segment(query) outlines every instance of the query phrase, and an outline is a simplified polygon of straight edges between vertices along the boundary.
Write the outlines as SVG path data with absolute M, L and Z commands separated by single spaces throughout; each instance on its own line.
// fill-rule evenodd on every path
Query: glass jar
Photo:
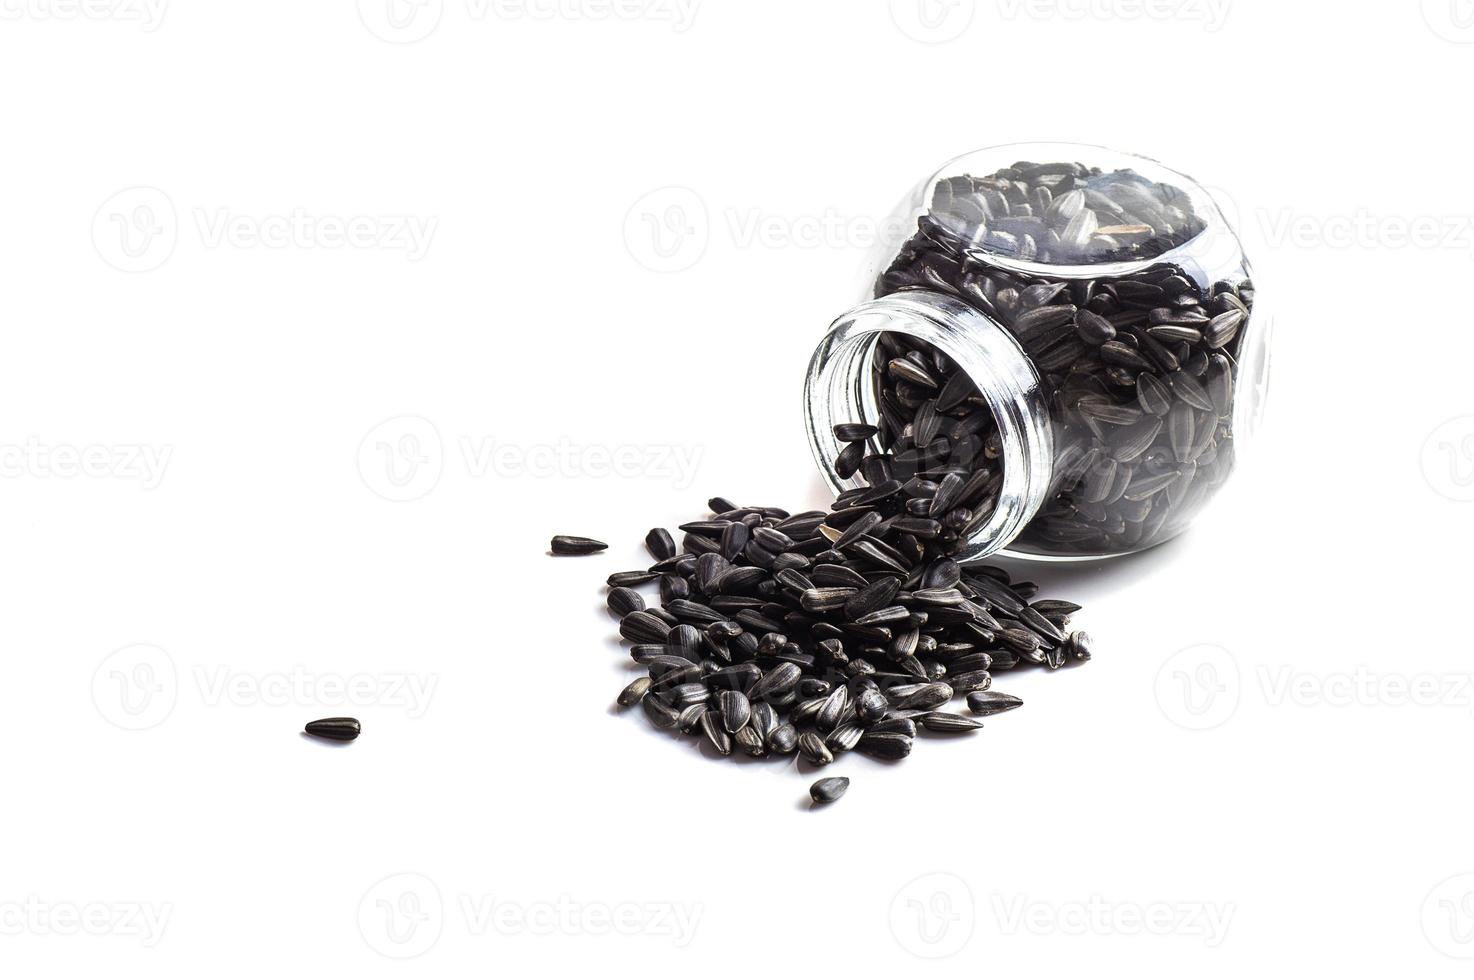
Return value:
M 1224 484 L 1257 420 L 1267 376 L 1268 323 L 1237 237 L 1208 193 L 1193 180 L 1150 160 L 1089 145 L 1015 144 L 978 151 L 948 162 L 904 199 L 887 226 L 916 230 L 903 240 L 880 244 L 866 273 L 862 302 L 835 321 L 813 355 L 805 387 L 806 422 L 815 458 L 835 494 L 864 484 L 896 486 L 895 515 L 941 541 L 961 561 L 1001 552 L 1034 558 L 1095 559 L 1146 549 L 1180 534 Z

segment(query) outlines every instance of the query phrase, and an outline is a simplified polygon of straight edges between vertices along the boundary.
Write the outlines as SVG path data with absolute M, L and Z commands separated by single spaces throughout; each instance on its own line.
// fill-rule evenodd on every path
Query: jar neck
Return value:
M 872 357 L 881 333 L 895 333 L 921 340 L 944 353 L 971 378 L 994 417 L 1000 437 L 1002 478 L 997 504 L 990 519 L 976 531 L 955 556 L 960 562 L 979 559 L 1007 547 L 1033 518 L 1047 497 L 1053 469 L 1053 440 L 1048 405 L 1037 371 L 1013 336 L 988 316 L 953 296 L 932 290 L 905 290 L 861 304 L 835 320 L 812 357 L 805 385 L 805 413 L 810 447 L 828 485 L 836 493 L 862 484 L 860 478 L 842 479 L 833 464 L 843 446 L 832 432 L 834 424 L 846 422 L 880 423 L 880 410 Z

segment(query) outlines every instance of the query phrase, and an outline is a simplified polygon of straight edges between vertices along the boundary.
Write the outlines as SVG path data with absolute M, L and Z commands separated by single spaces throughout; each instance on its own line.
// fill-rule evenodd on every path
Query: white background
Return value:
M 6 621 L 0 726 L 7 778 L 0 871 L 0 969 L 8 976 L 520 976 L 557 973 L 723 977 L 823 968 L 826 975 L 1239 976 L 1266 967 L 1359 975 L 1466 976 L 1474 945 L 1468 562 L 1474 508 L 1474 397 L 1469 387 L 1474 201 L 1462 104 L 1474 74 L 1474 12 L 1468 4 L 939 0 L 840 2 L 585 0 L 255 2 L 0 0 L 0 122 L 5 140 L 0 270 L 0 586 Z M 984 145 L 1041 139 L 1102 143 L 1156 157 L 1211 186 L 1237 221 L 1277 323 L 1272 397 L 1257 464 L 1192 534 L 1144 556 L 1086 568 L 1024 568 L 1050 594 L 1084 601 L 1097 659 L 1077 670 L 999 678 L 1029 703 L 966 740 L 924 740 L 904 766 L 845 756 L 832 770 L 855 781 L 840 804 L 812 813 L 793 764 L 717 762 L 610 705 L 631 674 L 601 601 L 608 572 L 642 564 L 645 529 L 700 517 L 711 494 L 801 509 L 824 502 L 800 429 L 800 378 L 812 344 L 850 301 L 873 223 L 942 159 Z M 300 738 L 303 721 L 332 713 L 361 716 L 366 734 L 346 748 Z M 613 543 L 601 558 L 546 558 L 551 533 L 593 534 Z

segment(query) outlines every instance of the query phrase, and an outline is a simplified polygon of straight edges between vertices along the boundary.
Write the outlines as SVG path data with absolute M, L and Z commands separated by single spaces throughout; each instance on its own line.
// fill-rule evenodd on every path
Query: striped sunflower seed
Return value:
M 941 733 L 957 733 L 974 731 L 983 727 L 982 722 L 957 714 L 945 712 L 932 712 L 923 716 L 919 719 L 922 725 L 929 731 Z
M 627 685 L 620 693 L 617 698 L 617 702 L 620 706 L 629 707 L 639 702 L 650 689 L 651 681 L 650 677 L 638 677 Z
M 826 765 L 833 761 L 833 755 L 824 743 L 823 739 L 816 733 L 811 731 L 806 731 L 799 735 L 797 746 L 801 756 L 812 765 L 819 766 Z

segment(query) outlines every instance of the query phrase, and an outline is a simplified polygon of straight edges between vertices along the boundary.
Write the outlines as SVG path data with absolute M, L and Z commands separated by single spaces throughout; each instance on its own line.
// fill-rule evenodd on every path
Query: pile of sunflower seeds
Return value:
M 991 689 L 993 672 L 1031 664 L 1053 669 L 1091 657 L 1089 636 L 1066 630 L 1075 603 L 1035 599 L 1036 585 L 1013 581 L 1001 567 L 962 567 L 947 555 L 958 538 L 940 531 L 958 502 L 959 474 L 950 474 L 941 482 L 888 480 L 840 494 L 829 511 L 790 512 L 774 507 L 743 507 L 721 498 L 712 499 L 710 518 L 683 525 L 680 547 L 663 527 L 650 530 L 645 543 L 655 562 L 648 568 L 609 576 L 608 608 L 617 616 L 632 659 L 647 670 L 617 696 L 621 706 L 639 705 L 655 727 L 702 738 L 720 755 L 785 755 L 795 753 L 817 767 L 852 749 L 888 761 L 908 757 L 920 728 L 935 733 L 966 733 L 983 727 L 978 717 L 1018 707 L 1020 699 Z M 862 427 L 842 427 L 841 438 L 866 439 L 875 432 Z M 660 604 L 648 605 L 637 587 L 657 584 Z M 965 697 L 971 716 L 945 709 L 956 697 Z
M 1240 353 L 1255 296 L 1250 278 L 1202 284 L 1179 265 L 1163 262 L 1121 277 L 1069 278 L 1019 274 L 996 263 L 999 256 L 1046 262 L 1094 262 L 1150 259 L 1188 240 L 1204 227 L 1186 193 L 1127 171 L 1104 173 L 1072 163 L 1038 164 L 1024 161 L 985 178 L 957 177 L 938 184 L 930 210 L 875 284 L 877 297 L 911 288 L 946 292 L 974 305 L 1012 333 L 1035 365 L 1049 399 L 1055 434 L 1054 480 L 1050 498 L 1012 548 L 1048 555 L 1095 554 L 1144 548 L 1176 535 L 1229 477 L 1235 461 L 1232 420 Z M 952 467 L 980 473 L 978 457 L 997 458 L 997 443 L 987 412 L 972 405 L 970 380 L 938 351 L 904 337 L 885 334 L 874 351 L 881 410 L 878 444 L 890 457 L 864 459 L 864 446 L 843 462 L 873 483 Z M 968 524 L 948 529 L 964 537 L 989 517 L 989 492 L 980 486 L 964 500 L 975 505 Z

